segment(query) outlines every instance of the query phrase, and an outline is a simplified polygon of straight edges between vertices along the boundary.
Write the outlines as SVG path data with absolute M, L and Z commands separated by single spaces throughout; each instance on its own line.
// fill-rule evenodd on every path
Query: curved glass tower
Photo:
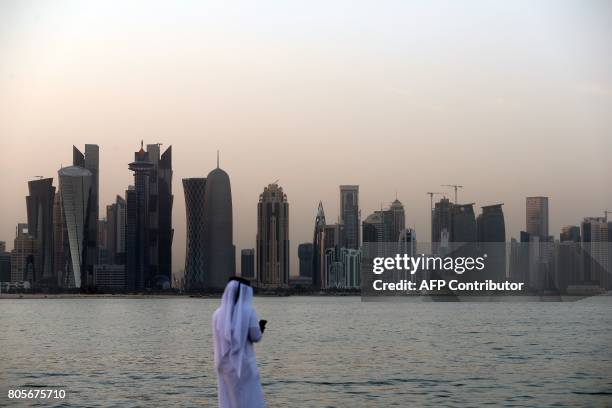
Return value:
M 185 198 L 186 214 L 186 248 L 184 285 L 186 290 L 198 290 L 205 288 L 205 255 L 204 242 L 205 238 L 204 217 L 204 210 L 206 186 L 206 178 L 186 178 L 182 180 Z
M 93 174 L 88 170 L 78 166 L 72 166 L 59 169 L 58 174 L 62 203 L 68 238 L 68 255 L 70 259 L 69 263 L 71 268 L 72 273 L 69 277 L 69 286 L 80 288 L 85 271 L 86 253 L 86 235 L 91 191 L 93 183 Z
M 205 262 L 205 288 L 210 289 L 223 289 L 229 277 L 235 275 L 235 252 L 233 241 L 232 203 L 230 180 L 228 174 L 218 167 L 209 173 L 206 181 L 204 211 L 204 232 L 205 238 L 204 242 Z

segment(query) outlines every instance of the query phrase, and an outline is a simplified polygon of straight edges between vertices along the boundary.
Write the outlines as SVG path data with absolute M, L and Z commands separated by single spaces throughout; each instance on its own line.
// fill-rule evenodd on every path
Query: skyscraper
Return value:
M 319 202 L 315 220 L 313 239 L 313 268 L 312 272 L 313 282 L 313 287 L 317 289 L 327 289 L 328 279 L 325 264 L 326 221 L 322 202 Z
M 477 227 L 474 210 L 473 209 L 473 203 L 465 204 L 460 205 L 456 204 L 451 207 L 451 228 L 450 241 L 456 243 L 469 243 L 477 241 Z
M 88 204 L 87 213 L 85 218 L 86 228 L 84 233 L 86 252 L 83 277 L 85 285 L 93 285 L 93 266 L 98 263 L 98 242 L 97 221 L 99 218 L 99 149 L 98 145 L 92 144 L 85 144 L 85 155 L 77 148 L 73 145 L 73 166 L 76 166 L 87 169 L 91 174 L 91 182 L 90 195 L 88 199 Z
M 5 246 L 4 248 L 0 247 L 0 282 L 11 282 L 11 254 L 5 251 Z
M 540 241 L 548 239 L 549 235 L 549 220 L 548 197 L 537 196 L 539 197 L 526 197 L 526 232 L 532 237 L 540 237 Z
M 551 273 L 554 255 L 554 251 L 552 251 L 552 237 L 549 236 L 549 218 L 548 197 L 538 197 L 526 197 L 526 234 L 523 236 L 529 240 L 528 250 L 529 264 L 529 272 L 527 280 L 530 289 L 535 290 L 539 290 L 552 289 L 550 285 L 553 281 Z
M 90 221 L 97 225 L 97 219 L 91 219 L 89 207 L 93 181 L 93 176 L 90 170 L 77 166 L 63 167 L 58 171 L 62 208 L 68 238 L 66 256 L 70 267 L 62 280 L 62 285 L 79 288 L 88 284 L 87 273 L 88 258 L 96 256 L 89 251 L 93 248 L 87 244 L 91 243 L 86 237 Z M 93 278 L 93 267 L 92 269 L 92 280 Z M 97 251 L 94 245 L 93 250 Z
M 135 153 L 135 161 L 129 164 L 129 169 L 134 172 L 134 190 L 128 189 L 127 212 L 127 278 L 129 290 L 141 290 L 153 286 L 151 270 L 152 256 L 158 256 L 151 252 L 149 234 L 151 230 L 149 211 L 149 190 L 150 184 L 149 180 L 154 166 L 150 159 L 141 142 L 141 149 Z
M 199 290 L 204 289 L 206 285 L 205 256 L 205 204 L 206 182 L 206 178 L 186 178 L 182 180 L 185 198 L 186 214 L 186 249 L 184 279 L 185 290 Z
M 303 243 L 298 246 L 299 270 L 299 276 L 312 278 L 313 274 L 313 265 L 314 247 L 313 243 Z
M 16 228 L 16 233 L 13 250 L 11 252 L 11 282 L 30 281 L 30 277 L 33 273 L 34 261 L 34 247 L 35 249 L 34 239 L 28 232 L 28 225 L 24 223 L 19 223 Z
M 144 282 L 137 282 L 141 273 L 140 269 L 143 263 L 139 262 L 140 252 L 142 245 L 137 240 L 139 233 L 142 234 L 143 230 L 138 224 L 143 221 L 138 217 L 139 205 L 139 201 L 137 195 L 135 186 L 130 185 L 125 193 L 126 201 L 126 267 L 125 271 L 126 275 L 126 288 L 131 291 L 138 290 L 138 285 L 144 286 Z
M 390 211 L 392 216 L 391 237 L 392 242 L 398 242 L 400 234 L 405 228 L 405 211 L 403 206 L 401 202 L 396 198 L 392 203 L 390 207 Z
M 506 244 L 505 221 L 502 206 L 504 204 L 496 204 L 482 207 L 482 212 L 477 219 L 478 241 L 482 253 L 487 255 L 487 261 L 485 265 L 485 271 L 486 277 L 498 281 L 502 281 L 506 279 Z
M 346 248 L 359 249 L 361 240 L 360 227 L 359 196 L 359 185 L 340 185 L 340 222 L 344 227 L 344 240 L 341 246 Z
M 135 153 L 135 160 L 129 166 L 130 170 L 134 171 L 134 189 L 128 189 L 126 196 L 127 213 L 126 218 L 127 227 L 126 238 L 126 257 L 128 281 L 128 290 L 140 290 L 144 288 L 164 288 L 169 286 L 172 280 L 171 265 L 171 250 L 173 239 L 172 216 L 173 201 L 172 188 L 172 179 L 171 146 L 160 156 L 160 144 L 149 144 L 145 152 L 142 140 L 140 151 Z
M 608 289 L 612 289 L 612 280 L 610 277 L 611 272 L 609 268 L 610 245 L 609 240 L 609 225 L 604 217 L 586 217 L 581 224 L 582 230 L 582 238 L 583 242 L 582 246 L 584 253 L 583 280 L 584 284 L 598 284 L 603 288 Z
M 161 144 L 147 144 L 147 158 L 152 164 L 149 174 L 148 199 L 149 250 L 150 254 L 149 265 L 149 271 L 152 286 L 160 286 L 160 282 L 170 282 L 172 277 L 171 267 L 173 234 L 172 221 L 173 198 L 172 189 L 172 146 L 168 147 L 163 154 L 160 150 Z
M 114 203 L 106 207 L 107 224 L 106 245 L 108 252 L 108 264 L 124 265 L 126 261 L 126 229 L 127 225 L 126 216 L 126 200 L 122 197 L 117 195 Z
M 451 227 L 451 211 L 453 204 L 445 197 L 434 205 L 432 220 L 432 227 L 431 229 L 432 235 L 431 239 L 433 244 L 434 252 L 438 252 L 440 246 L 442 245 L 450 239 Z
M 257 253 L 257 278 L 260 286 L 269 288 L 288 287 L 290 258 L 289 257 L 289 206 L 282 188 L 276 184 L 271 184 L 265 187 L 259 199 L 258 208 Z
M 397 250 L 397 243 L 392 243 L 390 239 L 391 234 L 389 213 L 385 214 L 385 211 L 376 211 L 365 218 L 362 225 L 363 233 L 363 243 L 362 250 L 364 255 L 367 259 L 371 259 L 375 257 L 386 256 Z
M 45 178 L 47 179 L 34 180 L 28 182 L 29 194 L 26 198 L 26 202 L 29 234 L 34 238 L 34 274 L 32 284 L 38 286 L 55 286 L 53 266 L 53 208 L 55 196 L 55 188 L 53 185 L 53 178 Z
M 243 249 L 241 252 L 241 277 L 251 279 L 255 277 L 255 250 L 251 248 L 252 249 Z
M 204 230 L 205 238 L 204 243 L 206 283 L 206 288 L 220 290 L 224 288 L 230 276 L 235 275 L 235 248 L 233 242 L 233 221 L 231 188 L 229 175 L 223 170 L 219 168 L 219 164 L 217 161 L 217 168 L 213 169 L 207 176 L 204 206 Z
M 62 279 L 66 274 L 67 264 L 64 250 L 67 245 L 68 239 L 67 234 L 66 223 L 63 214 L 61 199 L 61 190 L 58 189 L 57 193 L 55 195 L 53 207 L 53 262 L 54 264 L 53 269 L 55 284 L 62 287 Z
M 482 206 L 482 212 L 477 219 L 478 241 L 482 243 L 491 242 L 505 242 L 505 221 L 502 206 L 504 204 L 494 204 L 496 205 Z

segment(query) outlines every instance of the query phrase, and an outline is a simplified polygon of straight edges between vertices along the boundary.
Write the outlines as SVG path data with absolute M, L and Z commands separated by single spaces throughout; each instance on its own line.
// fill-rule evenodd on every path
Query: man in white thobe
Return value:
M 265 403 L 254 351 L 253 343 L 260 341 L 265 327 L 266 320 L 259 321 L 252 305 L 253 290 L 248 281 L 241 278 L 231 278 L 224 291 L 220 307 L 214 312 L 212 320 L 214 347 L 214 360 L 218 378 L 218 391 L 219 407 L 224 408 L 265 407 Z

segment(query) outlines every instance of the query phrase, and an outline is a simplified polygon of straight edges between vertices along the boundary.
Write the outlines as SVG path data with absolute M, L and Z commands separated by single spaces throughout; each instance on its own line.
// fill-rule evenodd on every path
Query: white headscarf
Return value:
M 216 310 L 217 317 L 215 323 L 215 336 L 218 340 L 214 350 L 215 366 L 217 370 L 225 356 L 229 356 L 229 361 L 231 366 L 240 378 L 241 373 L 243 354 L 248 335 L 250 314 L 252 306 L 253 291 L 251 287 L 234 280 L 230 280 L 227 284 L 222 297 L 221 306 Z

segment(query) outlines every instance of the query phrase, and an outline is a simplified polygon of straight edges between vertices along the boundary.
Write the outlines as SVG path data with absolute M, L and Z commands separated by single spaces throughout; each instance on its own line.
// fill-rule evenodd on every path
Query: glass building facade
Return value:
M 205 238 L 204 217 L 206 182 L 206 178 L 187 178 L 182 180 L 185 198 L 186 214 L 186 248 L 185 267 L 183 283 L 186 290 L 202 290 L 205 286 L 205 249 L 204 242 Z
M 67 244 L 69 261 L 69 269 L 63 283 L 68 286 L 79 288 L 86 284 L 87 280 L 86 259 L 90 256 L 86 236 L 89 226 L 89 206 L 93 181 L 93 175 L 89 170 L 78 166 L 71 166 L 60 169 L 58 173 L 61 196 L 61 200 L 68 240 Z M 95 220 L 96 228 L 97 230 L 97 220 Z

